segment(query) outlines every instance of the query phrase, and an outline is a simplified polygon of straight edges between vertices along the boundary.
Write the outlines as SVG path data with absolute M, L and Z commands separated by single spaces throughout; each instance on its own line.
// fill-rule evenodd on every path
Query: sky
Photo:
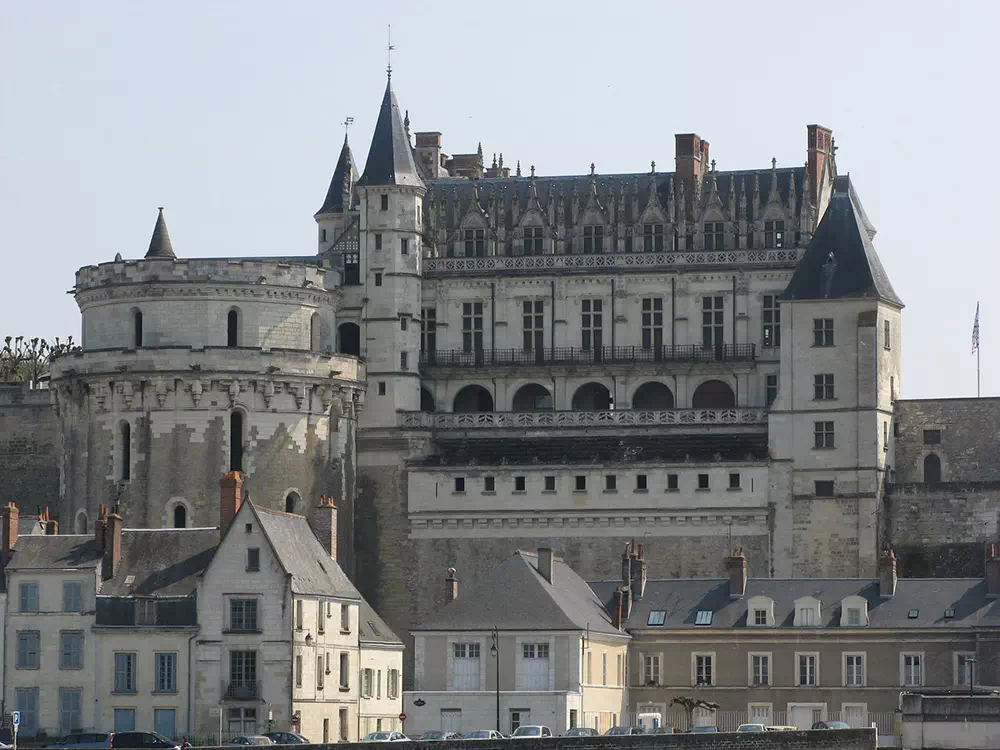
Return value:
M 1000 138 L 989 134 L 1000 113 L 996 91 L 1000 4 L 992 2 L 758 2 L 414 2 L 146 2 L 5 0 L 0 14 L 0 335 L 79 336 L 80 318 L 69 289 L 80 266 L 144 255 L 159 206 L 163 206 L 175 251 L 183 257 L 314 254 L 317 245 L 313 214 L 321 204 L 343 140 L 345 117 L 355 118 L 349 134 L 356 159 L 364 162 L 384 88 L 388 23 L 392 25 L 393 88 L 415 131 L 441 130 L 446 153 L 503 152 L 505 164 L 536 165 L 539 174 L 587 174 L 592 161 L 600 173 L 672 170 L 675 133 L 696 132 L 709 141 L 720 170 L 804 164 L 807 123 L 820 123 L 834 130 L 839 171 L 849 172 L 877 232 L 875 247 L 904 303 L 902 396 L 909 398 L 976 396 L 976 357 L 970 353 L 976 302 L 981 302 L 982 394 L 1000 396 L 1000 299 L 995 299 L 1000 259 L 995 219 L 1000 186 Z

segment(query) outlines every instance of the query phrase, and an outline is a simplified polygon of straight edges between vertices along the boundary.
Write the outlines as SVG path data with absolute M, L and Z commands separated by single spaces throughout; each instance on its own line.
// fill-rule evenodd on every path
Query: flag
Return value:
M 972 353 L 976 353 L 979 349 L 980 332 L 979 323 L 979 303 L 977 303 L 977 307 L 972 335 Z

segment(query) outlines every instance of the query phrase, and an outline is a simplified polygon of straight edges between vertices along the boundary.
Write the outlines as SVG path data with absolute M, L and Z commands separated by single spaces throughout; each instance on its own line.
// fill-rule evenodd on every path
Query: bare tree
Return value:
M 72 350 L 74 346 L 72 337 L 68 337 L 65 342 L 57 338 L 51 343 L 39 337 L 27 339 L 22 336 L 12 337 L 7 335 L 0 350 L 0 382 L 27 382 L 36 387 L 40 378 L 48 372 L 51 360 L 57 356 Z
M 672 699 L 669 705 L 672 706 L 677 705 L 685 709 L 687 714 L 688 726 L 689 730 L 694 727 L 694 722 L 693 718 L 694 712 L 697 708 L 702 708 L 715 711 L 719 708 L 719 704 L 701 699 L 684 696 L 680 696 Z

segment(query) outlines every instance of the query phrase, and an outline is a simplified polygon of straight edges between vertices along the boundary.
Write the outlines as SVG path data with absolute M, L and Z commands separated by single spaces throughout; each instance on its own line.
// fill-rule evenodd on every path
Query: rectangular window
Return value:
M 114 654 L 114 691 L 121 693 L 132 693 L 136 692 L 136 654 L 132 652 L 127 653 L 119 652 Z
M 679 489 L 679 474 L 667 474 L 667 490 L 671 491 L 675 491 Z
M 536 644 L 522 644 L 521 662 L 519 667 L 522 689 L 527 690 L 549 690 L 549 646 L 546 642 Z
M 168 692 L 172 693 L 177 691 L 177 653 L 161 652 L 154 654 L 155 678 L 155 692 Z
M 378 395 L 382 396 L 386 395 L 386 381 L 378 381 Z
M 140 625 L 156 625 L 156 619 L 157 603 L 155 599 L 147 598 L 140 598 L 136 600 L 136 623 Z
M 765 686 L 770 684 L 769 679 L 769 662 L 770 656 L 766 654 L 753 654 L 751 657 L 751 684 L 755 686 Z
M 575 491 L 586 491 L 586 476 L 579 475 L 575 477 Z
M 817 656 L 813 654 L 798 654 L 798 686 L 817 686 Z
M 861 626 L 861 608 L 847 608 L 847 625 L 852 626 Z
M 608 685 L 608 656 L 607 652 L 602 652 L 602 685 Z
M 604 247 L 603 238 L 604 240 L 604 225 L 589 225 L 583 227 L 583 239 L 584 253 L 603 253 Z
M 754 609 L 754 624 L 758 626 L 767 626 L 767 609 Z
M 339 657 L 339 686 L 341 690 L 349 690 L 350 682 L 350 667 L 349 652 L 340 652 Z
M 960 686 L 970 686 L 974 675 L 973 671 L 975 665 L 974 654 L 970 653 L 956 653 L 956 684 Z
M 485 257 L 485 229 L 467 229 L 464 234 L 465 257 Z
M 37 613 L 39 610 L 39 604 L 38 583 L 21 583 L 19 586 L 19 611 L 25 613 Z
M 408 352 L 400 352 L 400 369 L 404 371 L 408 369 Z
M 814 377 L 814 400 L 831 400 L 835 398 L 834 379 L 834 374 L 816 374 Z
M 400 250 L 402 255 L 408 255 L 408 238 L 400 238 Z
M 582 307 L 581 328 L 582 342 L 582 348 L 587 351 L 594 350 L 598 351 L 602 348 L 603 327 L 603 299 L 583 299 L 581 303 Z
M 389 196 L 386 194 L 381 194 L 380 197 L 380 209 L 383 211 L 387 211 L 389 207 Z
M 729 473 L 729 489 L 741 489 L 741 473 Z
M 647 475 L 643 474 L 636 475 L 636 491 L 647 491 L 648 488 L 647 483 Z
M 294 664 L 295 682 L 296 687 L 301 687 L 303 683 L 303 662 L 302 655 L 296 655 Z
M 62 612 L 82 612 L 82 582 L 63 582 Z
M 119 733 L 135 731 L 135 708 L 115 708 L 113 721 L 114 725 L 114 732 Z
M 845 684 L 849 687 L 863 687 L 865 684 L 865 677 L 864 654 L 845 654 Z
M 883 345 L 885 350 L 891 350 L 891 325 L 889 320 L 884 320 Z
M 19 735 L 31 737 L 37 733 L 38 694 L 39 690 L 36 686 L 29 688 L 15 688 L 15 708 L 21 713 L 21 722 L 19 728 Z
M 902 682 L 905 687 L 922 686 L 922 654 L 903 654 L 903 667 Z
M 658 353 L 663 344 L 663 298 L 642 298 L 641 303 L 641 323 L 642 345 L 643 349 L 655 349 Z
M 554 492 L 556 488 L 556 480 L 555 476 L 545 476 L 544 479 L 544 488 L 546 492 Z
M 347 604 L 340 604 L 340 629 L 342 633 L 350 633 L 350 606 Z
M 432 307 L 426 307 L 422 309 L 421 328 L 421 351 L 426 352 L 434 352 L 436 349 L 436 308 Z
M 495 492 L 495 477 L 491 476 L 484 477 L 484 492 Z
M 605 475 L 605 490 L 611 492 L 616 491 L 617 487 L 617 479 L 616 475 Z
M 781 332 L 780 309 L 778 298 L 776 295 L 763 295 L 763 347 L 779 347 L 781 342 Z
M 16 669 L 36 669 L 40 668 L 40 631 L 17 631 L 17 654 Z
M 923 443 L 926 445 L 935 445 L 941 443 L 941 430 L 937 429 L 923 430 Z
M 713 615 L 713 611 L 709 610 L 697 610 L 696 615 L 695 624 L 701 626 L 708 626 L 712 624 Z
M 454 477 L 454 492 L 459 493 L 465 493 L 465 477 Z
M 514 492 L 525 492 L 526 488 L 526 478 L 523 476 L 516 476 L 514 479 Z
M 295 629 L 301 631 L 304 627 L 304 603 L 302 599 L 297 599 L 295 602 Z
M 776 220 L 774 221 L 765 221 L 765 248 L 784 248 L 785 221 Z
M 834 346 L 834 323 L 833 319 L 824 318 L 822 319 L 814 319 L 814 346 L 821 347 Z
M 324 602 L 321 599 L 317 604 L 316 614 L 317 618 L 317 631 L 321 634 L 325 632 Z
M 377 287 L 381 287 L 383 284 L 383 272 L 375 272 L 374 277 L 374 285 Z
M 59 723 L 60 731 L 64 736 L 82 727 L 82 690 L 75 688 L 59 688 Z
M 399 671 L 395 669 L 389 669 L 387 673 L 387 683 L 386 687 L 387 691 L 387 698 L 395 700 L 399 695 Z
M 401 317 L 399 323 L 400 321 L 400 331 L 408 331 L 408 319 L 405 317 Z
M 247 561 L 246 570 L 250 572 L 259 571 L 260 567 L 260 552 L 259 548 L 249 548 L 247 551 Z
M 724 341 L 724 298 L 720 296 L 707 296 L 702 298 L 702 333 L 704 349 L 712 349 L 721 348 Z
M 374 236 L 375 246 L 375 250 L 382 250 L 382 234 L 377 232 Z
M 73 631 L 71 632 L 62 632 L 60 635 L 60 663 L 59 668 L 65 670 L 70 669 L 74 670 L 83 668 L 83 658 L 84 632 Z
M 706 490 L 710 488 L 709 481 L 709 475 L 706 473 L 698 473 L 698 490 Z
M 704 250 L 720 250 L 724 249 L 724 222 L 709 222 L 704 224 Z
M 709 686 L 713 684 L 713 659 L 712 655 L 705 654 L 703 655 L 695 655 L 695 685 L 700 685 Z
M 643 224 L 643 250 L 647 252 L 663 252 L 664 248 L 664 224 Z
M 454 643 L 452 648 L 453 658 L 452 664 L 453 674 L 453 689 L 457 691 L 480 691 L 480 658 L 481 652 L 480 643 L 472 643 Z
M 663 610 L 651 610 L 648 615 L 647 620 L 647 625 L 658 626 L 664 625 L 666 612 Z
M 465 302 L 463 306 L 463 351 L 466 353 L 479 352 L 483 351 L 483 310 L 484 306 L 482 302 Z
M 347 742 L 349 735 L 349 714 L 348 709 L 342 707 L 339 711 L 339 737 L 341 742 Z
M 829 480 L 818 480 L 814 482 L 814 493 L 816 497 L 834 497 L 834 482 Z
M 535 256 L 542 255 L 543 251 L 543 227 L 524 227 L 523 251 L 523 255 L 530 256 Z
M 540 354 L 544 348 L 544 326 L 543 301 L 522 301 L 522 322 L 523 350 L 527 352 L 533 351 Z
M 360 284 L 360 272 L 359 253 L 356 252 L 344 253 L 344 285 L 356 285 Z M 376 277 L 378 281 L 379 275 L 377 273 Z
M 643 685 L 658 685 L 660 681 L 660 659 L 659 655 L 647 654 L 643 656 Z
M 816 625 L 816 610 L 810 607 L 804 607 L 799 609 L 799 619 L 798 626 L 813 627 Z
M 814 423 L 814 448 L 834 448 L 834 422 L 830 421 L 818 421 Z
M 778 374 L 767 374 L 765 382 L 765 398 L 766 406 L 770 407 L 776 399 L 778 391 Z

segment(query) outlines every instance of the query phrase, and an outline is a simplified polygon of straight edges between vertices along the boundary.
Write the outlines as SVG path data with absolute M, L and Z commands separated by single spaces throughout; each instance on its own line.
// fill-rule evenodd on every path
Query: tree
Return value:
M 27 339 L 22 336 L 12 337 L 7 335 L 0 350 L 0 382 L 29 382 L 33 387 L 37 385 L 41 377 L 48 372 L 50 363 L 55 357 L 72 350 L 74 346 L 72 336 L 63 342 L 58 338 L 51 344 L 44 339 L 38 337 Z
M 672 699 L 669 706 L 678 705 L 685 709 L 687 714 L 688 728 L 693 728 L 694 724 L 693 716 L 694 712 L 697 708 L 702 708 L 715 711 L 719 708 L 719 704 L 701 699 L 681 696 Z

